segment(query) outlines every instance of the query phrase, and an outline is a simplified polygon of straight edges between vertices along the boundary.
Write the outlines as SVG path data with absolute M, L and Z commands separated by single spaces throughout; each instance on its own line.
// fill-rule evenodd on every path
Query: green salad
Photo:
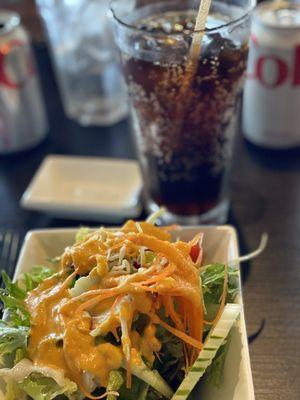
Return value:
M 31 399 L 36 400 L 67 399 L 150 400 L 165 399 L 184 400 L 189 396 L 197 382 L 201 379 L 212 385 L 221 386 L 225 360 L 230 342 L 230 331 L 241 311 L 241 306 L 234 303 L 239 290 L 239 271 L 236 263 L 203 265 L 202 232 L 189 241 L 172 240 L 172 227 L 156 227 L 153 218 L 144 222 L 129 221 L 117 231 L 101 228 L 93 231 L 86 229 L 80 230 L 74 244 L 66 248 L 60 256 L 53 260 L 51 266 L 35 266 L 15 283 L 3 271 L 3 279 L 5 286 L 0 295 L 4 310 L 3 319 L 0 323 L 0 399 L 13 400 Z

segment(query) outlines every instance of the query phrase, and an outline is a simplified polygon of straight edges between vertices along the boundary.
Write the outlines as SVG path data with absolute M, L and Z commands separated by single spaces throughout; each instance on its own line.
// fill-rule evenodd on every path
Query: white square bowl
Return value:
M 82 157 L 51 155 L 45 158 L 22 197 L 20 203 L 23 208 L 47 213 L 57 217 L 109 222 L 119 223 L 126 218 L 133 218 L 139 215 L 141 211 L 140 197 L 142 188 L 142 179 L 137 161 L 92 157 Z
M 201 388 L 196 388 L 191 397 L 192 400 L 255 400 L 249 354 L 248 343 L 245 322 L 243 311 L 242 314 L 232 333 L 232 338 L 226 360 L 222 386 L 220 389 L 207 384 L 201 385 Z M 30 231 L 26 236 L 17 265 L 14 278 L 16 279 L 23 273 L 29 270 L 34 265 L 48 264 L 46 259 L 56 257 L 62 253 L 65 247 L 74 243 L 75 237 L 77 230 L 73 229 L 46 229 L 48 230 Z M 200 226 L 198 227 L 184 227 L 174 231 L 174 236 L 184 240 L 190 240 L 197 232 L 204 232 L 204 238 L 203 247 L 204 249 L 204 264 L 216 262 L 225 263 L 238 258 L 238 245 L 236 232 L 234 228 L 229 226 L 213 227 L 208 227 Z M 236 300 L 242 305 L 242 297 L 240 294 Z

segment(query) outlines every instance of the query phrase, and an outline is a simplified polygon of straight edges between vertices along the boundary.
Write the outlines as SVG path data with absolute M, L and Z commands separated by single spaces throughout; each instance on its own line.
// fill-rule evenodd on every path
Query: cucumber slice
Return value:
M 205 342 L 203 348 L 200 352 L 198 357 L 194 364 L 172 398 L 172 400 L 185 400 L 189 395 L 199 380 L 204 374 L 206 370 L 212 362 L 218 350 L 224 342 L 230 330 L 241 312 L 242 306 L 238 304 L 227 304 L 216 326 L 212 329 Z

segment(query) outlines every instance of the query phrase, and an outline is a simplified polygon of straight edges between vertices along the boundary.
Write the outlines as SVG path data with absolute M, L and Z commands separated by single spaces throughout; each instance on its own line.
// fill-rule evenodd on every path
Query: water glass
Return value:
M 67 116 L 83 125 L 110 125 L 117 122 L 126 116 L 127 112 L 126 89 L 125 89 L 111 30 L 108 11 L 109 7 L 109 0 L 36 0 L 38 8 L 44 24 L 48 39 L 53 62 L 58 81 L 64 107 Z

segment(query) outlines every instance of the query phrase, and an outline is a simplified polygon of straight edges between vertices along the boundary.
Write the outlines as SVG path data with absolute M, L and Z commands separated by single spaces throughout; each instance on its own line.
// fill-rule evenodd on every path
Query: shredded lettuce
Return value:
M 30 316 L 24 305 L 24 300 L 26 296 L 26 291 L 21 288 L 18 283 L 13 283 L 4 270 L 2 274 L 3 281 L 5 285 L 5 289 L 0 289 L 0 299 L 4 306 L 4 310 L 6 313 L 6 319 L 9 323 L 10 326 L 16 327 L 23 326 L 30 327 Z
M 6 368 L 0 369 L 0 378 L 9 383 L 13 381 L 18 383 L 18 388 L 25 392 L 34 400 L 50 400 L 59 395 L 64 394 L 71 399 L 73 399 L 73 394 L 77 392 L 78 389 L 75 383 L 65 378 L 63 372 L 49 367 L 35 365 L 28 359 L 24 358 L 12 368 Z M 11 388 L 8 384 L 6 389 L 11 391 Z M 20 400 L 17 397 L 16 400 Z
M 73 395 L 77 390 L 77 385 L 71 381 L 67 380 L 58 372 L 47 368 L 40 368 L 33 366 L 32 362 L 26 359 L 27 351 L 27 344 L 30 326 L 30 316 L 24 305 L 24 300 L 28 292 L 34 289 L 45 279 L 55 274 L 55 271 L 45 266 L 36 266 L 28 273 L 24 274 L 20 282 L 13 282 L 4 270 L 2 273 L 3 280 L 5 288 L 0 290 L 0 298 L 4 305 L 5 317 L 5 321 L 0 321 L 0 355 L 1 361 L 7 368 L 0 369 L 0 376 L 2 383 L 6 381 L 6 387 L 5 400 L 25 400 L 28 394 L 34 400 L 51 400 L 63 394 L 73 400 L 81 398 Z
M 25 273 L 23 277 L 23 281 L 25 288 L 26 292 L 32 291 L 34 289 L 42 282 L 46 279 L 52 276 L 57 272 L 45 266 L 43 266 L 37 265 L 39 266 L 34 266 L 29 273 Z
M 55 274 L 55 271 L 45 266 L 35 266 L 29 273 L 25 273 L 20 281 L 21 282 L 13 282 L 5 271 L 2 271 L 2 277 L 5 288 L 0 290 L 0 299 L 3 303 L 5 314 L 5 319 L 8 321 L 9 325 L 16 328 L 21 327 L 30 327 L 30 316 L 24 305 L 24 300 L 28 291 L 32 290 L 45 279 Z
M 151 250 L 147 250 L 145 253 L 145 264 L 149 263 L 149 264 L 153 263 L 154 259 L 156 258 L 156 254 L 152 251 Z
M 57 257 L 49 258 L 50 257 L 46 258 L 46 261 L 50 263 L 51 264 L 52 264 L 57 267 L 58 264 L 61 260 L 61 256 L 55 256 Z
M 24 359 L 25 358 L 27 357 L 27 349 L 23 348 L 18 348 L 15 353 L 15 355 L 13 364 L 14 366 Z
M 29 328 L 21 326 L 17 328 L 11 327 L 4 321 L 0 321 L 0 356 L 2 357 L 8 354 L 11 354 L 17 350 L 17 349 L 26 350 L 27 346 L 27 340 L 29 333 Z
M 0 369 L 0 377 L 6 380 L 11 380 L 11 379 L 15 380 L 19 382 L 23 381 L 27 378 L 32 374 L 40 374 L 47 377 L 52 379 L 60 386 L 64 386 L 64 373 L 59 369 L 55 369 L 50 367 L 44 366 L 39 366 L 34 364 L 31 360 L 24 358 L 12 368 L 4 368 Z
M 217 264 L 211 264 L 201 268 L 200 273 L 202 284 L 202 289 L 204 298 L 205 306 L 214 305 L 220 303 L 220 299 L 223 292 L 223 287 L 225 275 L 225 265 L 216 263 Z M 228 267 L 228 277 L 227 302 L 233 302 L 238 291 L 238 282 L 239 270 L 231 267 Z
M 52 378 L 49 378 L 39 374 L 32 374 L 18 385 L 24 392 L 25 392 L 34 400 L 50 400 L 54 399 L 58 396 L 63 394 L 70 398 L 71 398 L 72 394 L 77 391 L 77 385 L 73 382 L 67 379 L 65 379 L 63 386 L 59 386 Z
M 82 227 L 76 232 L 75 242 L 78 243 L 85 240 L 90 233 L 91 232 L 90 228 L 86 227 Z
M 5 289 L 9 295 L 17 299 L 21 300 L 25 299 L 26 295 L 26 291 L 21 288 L 18 284 L 19 283 L 13 283 L 5 271 L 2 271 L 2 277 L 5 287 Z
M 16 381 L 9 381 L 6 387 L 6 391 L 5 396 L 5 400 L 25 400 L 27 399 L 27 395 L 19 386 Z M 1 400 L 1 395 L 0 398 Z
M 176 389 L 182 379 L 183 379 L 184 375 L 183 369 L 184 365 L 184 355 L 183 344 L 181 340 L 169 332 L 165 330 L 161 325 L 157 325 L 157 331 L 156 335 L 162 344 L 162 348 L 160 352 L 160 358 L 156 360 L 154 366 L 158 371 L 163 378 L 170 384 L 173 389 Z

